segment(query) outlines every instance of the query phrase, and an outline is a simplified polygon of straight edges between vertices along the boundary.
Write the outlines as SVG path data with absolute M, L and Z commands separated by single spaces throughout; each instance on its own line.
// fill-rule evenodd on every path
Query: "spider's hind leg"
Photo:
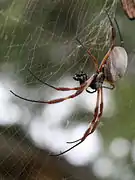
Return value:
M 99 120 L 99 116 L 102 111 L 103 110 L 101 110 L 103 105 L 100 105 L 104 102 L 101 101 L 101 104 L 100 101 L 100 91 L 102 96 L 102 92 L 101 93 L 102 89 L 101 91 L 102 88 L 101 88 L 97 90 L 97 99 L 94 115 L 94 117 L 92 121 L 89 126 L 89 127 L 85 132 L 83 136 L 79 139 L 74 141 L 68 142 L 66 143 L 74 143 L 79 141 L 83 142 L 88 136 L 94 132 L 98 124 Z M 100 107 L 100 111 L 99 113 L 99 109 Z M 102 99 L 102 97 L 101 98 Z

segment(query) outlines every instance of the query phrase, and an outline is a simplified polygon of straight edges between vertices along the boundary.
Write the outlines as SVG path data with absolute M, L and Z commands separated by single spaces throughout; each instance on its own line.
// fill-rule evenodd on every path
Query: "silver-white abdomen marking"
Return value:
M 119 78 L 123 77 L 126 71 L 128 62 L 128 56 L 126 51 L 123 47 L 117 46 L 115 46 L 112 51 L 108 60 L 107 61 L 105 69 L 105 73 L 106 79 L 107 81 L 114 82 L 118 80 Z

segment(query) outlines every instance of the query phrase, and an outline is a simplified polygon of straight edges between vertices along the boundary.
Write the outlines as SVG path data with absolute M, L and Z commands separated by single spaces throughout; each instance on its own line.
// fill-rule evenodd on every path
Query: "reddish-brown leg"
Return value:
M 103 59 L 99 67 L 98 72 L 101 72 L 104 65 L 108 59 L 115 45 L 116 35 L 116 31 L 114 26 L 108 13 L 106 12 L 111 25 L 112 29 L 111 45 L 111 46 L 106 54 Z
M 73 94 L 69 96 L 62 98 L 51 100 L 49 101 L 35 100 L 30 99 L 22 97 L 10 90 L 11 93 L 15 96 L 23 100 L 30 102 L 38 103 L 47 104 L 52 104 L 59 103 L 68 99 L 69 99 L 73 98 L 77 96 L 83 92 L 85 88 L 81 88 L 83 89 L 77 91 Z
M 55 99 L 53 100 L 46 101 L 42 100 L 44 101 L 40 100 L 34 100 L 22 97 L 10 90 L 11 93 L 15 96 L 23 100 L 36 103 L 51 104 L 59 103 L 68 99 L 74 98 L 75 97 L 81 94 L 84 90 L 88 88 L 92 81 L 94 77 L 94 75 L 90 77 L 83 85 L 83 87 L 82 87 L 73 94 L 70 95 L 66 97 L 62 98 Z
M 48 86 L 49 87 L 50 87 L 58 91 L 65 91 L 78 90 L 84 87 L 86 85 L 84 84 L 83 84 L 78 87 L 68 88 L 70 87 L 56 87 L 47 83 L 48 82 L 45 82 L 40 79 L 30 70 L 29 71 L 35 79 L 36 79 L 43 84 Z
M 90 47 L 87 51 L 87 52 L 92 59 L 95 67 L 96 72 L 98 69 L 98 61 L 94 55 L 92 55 Z
M 99 94 L 97 98 L 98 99 L 95 110 L 94 117 L 91 123 L 90 122 L 90 126 L 87 130 L 84 135 L 81 139 L 81 141 L 84 141 L 88 136 L 94 132 L 98 125 L 100 121 L 101 115 L 102 117 L 103 109 L 103 90 L 104 89 L 100 88 L 98 94 Z M 98 114 L 98 109 L 100 109 L 99 112 Z
M 99 122 L 101 115 L 102 117 L 103 109 L 103 92 L 102 88 L 100 88 L 97 93 L 97 99 L 94 115 L 94 117 L 91 123 L 90 122 L 90 127 L 87 129 L 82 138 L 79 139 L 71 142 L 66 142 L 69 143 L 74 143 L 79 141 L 83 142 L 81 141 L 84 141 L 87 137 L 88 136 L 94 132 Z
M 100 97 L 100 89 L 98 89 L 97 94 L 96 109 L 95 107 L 94 117 L 91 123 L 89 128 L 87 129 L 82 138 L 79 139 L 75 141 L 69 142 L 70 143 L 79 142 L 73 146 L 65 151 L 62 152 L 58 154 L 52 155 L 53 156 L 58 156 L 66 153 L 80 144 L 84 141 L 89 134 L 91 134 L 95 124 L 95 122 L 98 116 L 99 103 Z
M 103 90 L 101 87 L 100 92 L 101 96 L 100 105 L 100 110 L 98 115 L 95 121 L 94 123 L 93 121 L 93 127 L 89 133 L 88 135 L 89 135 L 94 132 L 98 125 L 100 121 L 101 115 L 102 117 L 103 109 Z
M 96 121 L 98 117 L 99 106 L 101 93 L 101 89 L 98 89 L 97 94 L 97 100 L 95 109 L 94 113 L 94 117 L 92 121 L 91 123 L 90 121 L 90 126 L 89 127 L 86 131 L 81 139 L 81 141 L 84 141 L 87 137 L 88 135 L 94 132 L 93 130 L 95 126 Z
M 84 48 L 84 51 L 85 49 L 87 53 L 91 58 L 94 64 L 96 71 L 98 70 L 98 61 L 94 55 L 92 55 L 91 50 L 91 49 L 90 47 L 87 51 L 87 49 L 83 44 L 77 37 L 76 39 L 80 45 Z

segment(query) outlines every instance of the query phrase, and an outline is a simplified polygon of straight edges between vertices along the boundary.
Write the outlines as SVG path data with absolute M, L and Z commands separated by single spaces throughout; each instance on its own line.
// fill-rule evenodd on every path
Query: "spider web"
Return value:
M 109 22 L 105 12 L 106 8 L 112 20 L 115 15 L 116 9 L 118 4 L 117 0 L 96 1 L 82 0 L 56 0 L 52 1 L 48 0 L 44 1 L 40 0 L 21 0 L 21 2 L 16 0 L 8 1 L 1 1 L 0 18 L 1 22 L 0 27 L 1 53 L 1 69 L 0 96 L 1 100 L 0 107 L 1 116 L 0 114 L 1 133 L 0 138 L 1 142 L 0 153 L 0 175 L 1 179 L 44 179 L 48 180 L 59 179 L 89 179 L 89 177 L 95 179 L 94 172 L 98 177 L 108 176 L 98 172 L 97 168 L 103 160 L 108 164 L 109 163 L 108 173 L 112 166 L 112 162 L 102 156 L 102 159 L 93 164 L 92 168 L 87 173 L 87 168 L 82 168 L 80 173 L 79 171 L 81 166 L 93 163 L 98 156 L 103 150 L 103 140 L 101 135 L 98 131 L 81 145 L 67 154 L 61 159 L 49 156 L 50 152 L 57 153 L 66 149 L 69 145 L 66 144 L 67 141 L 74 140 L 81 136 L 87 128 L 88 124 L 88 119 L 92 117 L 96 99 L 96 95 L 89 96 L 84 93 L 81 97 L 56 105 L 44 105 L 29 103 L 16 98 L 9 93 L 10 89 L 22 96 L 34 99 L 49 99 L 58 98 L 62 96 L 68 96 L 67 92 L 62 93 L 56 92 L 52 89 L 41 84 L 29 73 L 28 68 L 39 78 L 57 86 L 73 87 L 77 84 L 72 80 L 72 76 L 77 72 L 82 70 L 90 75 L 94 72 L 94 67 L 87 54 L 80 44 L 76 43 L 76 37 L 80 40 L 86 48 L 92 48 L 92 52 L 100 62 L 105 53 L 108 49 L 110 44 L 111 31 Z M 114 103 L 107 90 L 105 93 L 105 110 L 104 117 L 111 117 L 114 112 Z M 123 144 L 127 147 L 126 142 L 122 139 Z M 106 106 L 111 103 L 111 109 Z

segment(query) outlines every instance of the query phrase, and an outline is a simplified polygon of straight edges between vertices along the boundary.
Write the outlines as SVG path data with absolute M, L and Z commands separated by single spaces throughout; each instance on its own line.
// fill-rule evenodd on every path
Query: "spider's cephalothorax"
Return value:
M 86 90 L 88 93 L 93 93 L 97 91 L 97 89 L 102 87 L 105 77 L 104 73 L 102 72 L 98 72 L 100 73 L 96 73 L 93 75 L 93 79 L 91 83 Z M 80 73 L 76 73 L 73 77 L 74 80 L 79 81 L 80 85 L 84 84 L 89 78 L 87 74 L 81 71 Z M 89 87 L 95 91 L 92 91 L 88 90 Z
M 98 89 L 102 87 L 105 77 L 104 73 L 102 72 L 98 73 L 96 73 L 95 72 L 94 77 L 89 87 L 91 87 L 89 88 L 96 90 L 94 92 L 98 90 Z
M 80 73 L 76 73 L 73 77 L 74 80 L 79 81 L 80 85 L 81 85 L 87 81 L 89 77 L 88 76 L 87 74 L 81 71 Z

